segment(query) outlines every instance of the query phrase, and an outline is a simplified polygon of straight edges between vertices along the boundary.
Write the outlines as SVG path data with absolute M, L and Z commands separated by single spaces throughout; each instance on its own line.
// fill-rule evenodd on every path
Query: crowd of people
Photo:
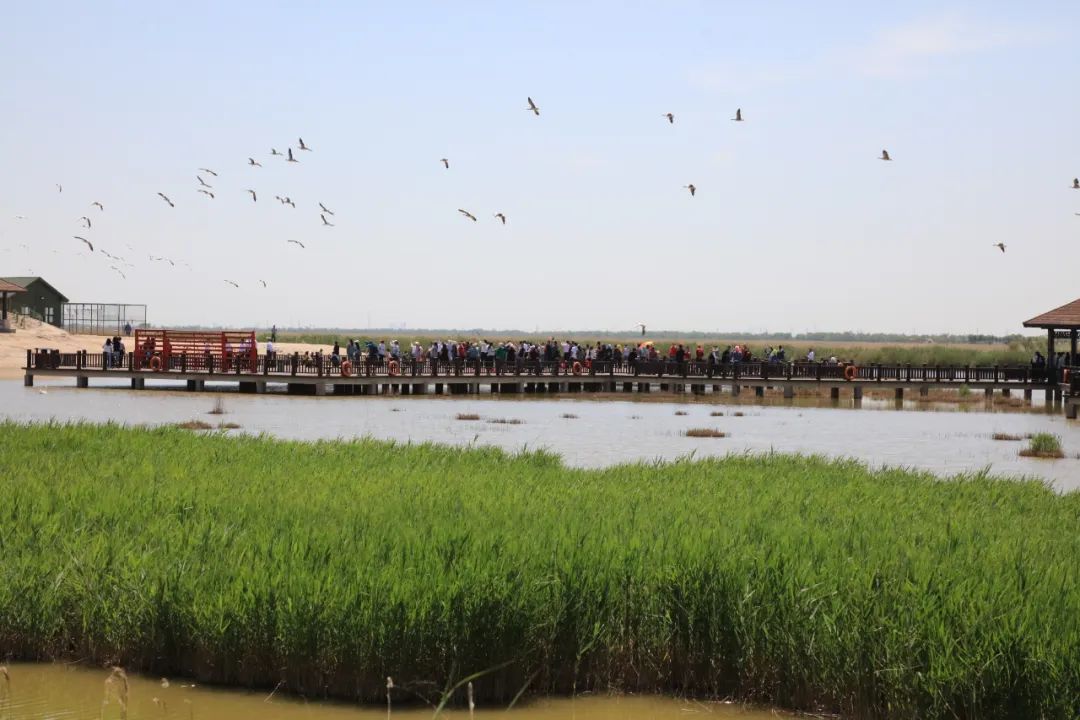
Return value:
M 656 361 L 665 360 L 679 364 L 694 361 L 711 365 L 724 365 L 748 362 L 816 362 L 815 351 L 811 348 L 804 357 L 790 358 L 784 346 L 766 347 L 756 355 L 747 345 L 715 346 L 709 349 L 702 345 L 675 343 L 662 350 L 650 341 L 637 344 L 605 343 L 579 343 L 569 339 L 560 341 L 552 338 L 544 342 L 533 342 L 528 340 L 499 342 L 458 340 L 433 341 L 425 346 L 416 341 L 404 348 L 398 340 L 365 341 L 349 340 L 344 348 L 336 341 L 329 355 L 331 365 L 339 368 L 344 361 L 353 366 L 409 361 L 416 364 L 432 360 L 451 365 L 461 360 L 471 366 L 477 362 L 484 366 L 511 364 L 521 361 L 590 365 L 595 361 L 615 362 L 616 367 L 632 366 L 639 361 Z M 311 366 L 318 362 L 319 353 L 306 352 L 299 358 L 302 365 Z M 836 357 L 830 357 L 824 364 L 840 364 Z M 267 352 L 273 352 L 272 340 L 268 343 Z
M 1045 356 L 1037 350 L 1031 359 L 1032 376 L 1035 380 L 1050 377 L 1056 377 L 1059 381 L 1063 381 L 1063 369 L 1072 367 L 1075 360 L 1069 352 L 1055 353 Z

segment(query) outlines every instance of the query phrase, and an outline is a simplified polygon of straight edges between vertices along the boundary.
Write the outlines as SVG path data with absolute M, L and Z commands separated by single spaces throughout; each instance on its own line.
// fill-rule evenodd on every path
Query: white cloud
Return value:
M 1027 47 L 1046 42 L 1052 35 L 1050 31 L 1033 27 L 990 23 L 951 13 L 937 17 L 925 19 L 889 29 L 881 33 L 868 45 L 857 51 L 851 59 L 861 72 L 871 75 L 902 75 L 925 68 L 931 60 L 1008 48 Z

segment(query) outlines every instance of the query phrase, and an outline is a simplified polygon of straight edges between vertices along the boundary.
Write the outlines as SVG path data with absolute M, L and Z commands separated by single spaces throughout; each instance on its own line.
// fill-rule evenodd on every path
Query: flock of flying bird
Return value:
M 217 178 L 219 174 L 208 167 L 198 168 L 196 191 L 213 200 L 217 198 L 213 185 L 204 178 L 202 174 Z M 122 266 L 133 267 L 125 258 L 109 253 L 100 247 L 96 249 L 92 241 L 83 235 L 73 235 L 75 239 L 85 244 L 91 253 L 96 251 Z M 286 163 L 300 163 L 292 148 L 288 146 L 285 154 L 271 147 L 270 157 L 283 157 Z M 322 227 L 335 227 L 328 217 L 333 217 L 335 213 L 322 203 L 318 202 Z M 540 117 L 540 107 L 528 96 L 526 110 Z M 288 196 L 273 196 L 281 205 L 296 208 L 294 201 Z M 83 215 L 78 220 L 85 230 L 92 230 L 93 222 L 89 215 Z M 477 216 L 468 210 L 459 207 L 458 212 L 465 218 L 474 222 L 478 221 Z M 170 258 L 150 255 L 150 262 L 168 262 L 172 267 L 177 264 Z M 158 196 L 173 209 L 177 206 L 165 193 L 157 192 Z M 298 138 L 298 152 L 312 152 L 302 138 Z M 692 182 L 682 187 L 689 191 L 690 197 L 695 197 L 698 188 Z M 502 212 L 497 212 L 492 215 L 505 226 L 508 217 Z M 893 161 L 887 149 L 883 149 L 878 159 L 882 161 Z M 262 163 L 249 156 L 247 166 L 252 167 L 262 167 Z M 731 120 L 737 122 L 745 121 L 740 107 Z M 438 160 L 446 170 L 450 170 L 450 160 L 444 156 Z M 250 194 L 252 202 L 258 202 L 258 194 L 254 188 L 245 190 Z M 675 113 L 667 112 L 662 115 L 671 124 L 675 123 Z M 99 201 L 93 201 L 89 207 L 96 207 L 99 212 L 104 212 L 104 205 Z M 294 244 L 303 249 L 307 248 L 300 240 L 288 239 L 286 244 Z M 999 242 L 992 245 L 1003 253 L 1007 250 L 1005 243 Z M 112 264 L 109 268 L 125 278 L 122 268 Z M 1080 178 L 1073 178 L 1072 189 L 1080 190 Z M 223 281 L 236 288 L 241 287 L 235 281 L 227 279 Z M 62 185 L 56 184 L 58 192 L 63 193 Z M 266 280 L 259 280 L 263 287 L 267 287 Z M 15 219 L 26 219 L 19 214 Z
M 72 237 L 86 245 L 90 253 L 98 253 L 117 263 L 108 267 L 126 279 L 123 267 L 136 267 L 124 257 L 110 253 L 99 246 L 95 247 L 94 243 L 87 237 L 90 233 L 80 234 Z M 213 200 L 217 198 L 214 186 L 203 175 L 217 179 L 218 173 L 209 167 L 200 167 L 195 177 L 198 183 L 196 191 Z M 328 216 L 332 217 L 336 214 L 322 202 L 318 202 L 321 224 L 325 227 L 334 227 Z M 293 153 L 293 148 L 289 147 L 286 155 L 271 147 L 271 156 L 286 157 L 286 162 L 299 163 Z M 89 214 L 77 219 L 84 230 L 91 230 L 94 224 Z M 173 267 L 178 263 L 169 257 L 149 255 L 149 261 L 154 262 L 166 262 Z M 276 195 L 275 198 L 281 205 L 296 208 L 296 204 L 290 197 Z M 171 208 L 177 207 L 172 199 L 163 192 L 157 192 L 157 196 Z M 258 192 L 250 188 L 245 191 L 250 195 L 252 202 L 258 202 Z M 299 151 L 311 151 L 302 138 L 298 138 Z M 89 206 L 101 212 L 105 210 L 103 203 L 95 201 Z M 303 249 L 307 247 L 301 241 L 289 239 L 286 244 L 294 244 Z M 249 156 L 248 165 L 254 167 L 262 167 L 261 163 Z M 224 282 L 236 288 L 241 286 L 233 280 L 225 279 Z M 56 184 L 58 193 L 63 193 L 63 185 Z M 264 280 L 258 280 L 264 288 L 269 284 Z M 25 216 L 17 215 L 15 219 L 26 220 Z M 190 270 L 190 264 L 183 263 Z M 128 249 L 135 250 L 131 246 L 127 245 Z

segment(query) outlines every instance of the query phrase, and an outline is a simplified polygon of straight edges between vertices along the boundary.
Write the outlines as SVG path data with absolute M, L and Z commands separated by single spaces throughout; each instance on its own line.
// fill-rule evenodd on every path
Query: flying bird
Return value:
M 449 162 L 447 158 L 441 158 L 439 162 L 443 163 L 445 168 L 449 170 Z
M 738 108 L 735 117 L 730 120 L 734 121 L 741 122 L 743 121 L 742 113 L 741 112 L 741 108 Z
M 884 161 L 891 161 L 891 158 L 887 150 L 883 149 L 881 156 L 877 159 Z
M 673 124 L 674 122 L 674 114 L 670 112 L 663 114 L 663 116 L 667 118 L 669 122 L 669 124 Z
M 254 158 L 249 157 L 248 162 L 250 166 L 262 167 L 260 162 L 256 162 Z
M 200 171 L 211 175 L 215 177 L 219 176 L 216 172 L 210 169 L 206 168 L 199 168 Z
M 104 209 L 102 203 L 95 201 L 90 205 L 98 207 L 99 211 L 103 211 Z
M 295 204 L 291 199 L 290 197 L 287 197 L 283 198 L 282 203 L 290 206 L 294 208 L 295 210 Z
M 62 193 L 62 185 L 60 184 L 56 184 L 56 186 L 58 190 L 58 192 Z
M 253 202 L 257 202 L 257 198 L 256 191 L 252 189 L 248 189 L 247 192 L 251 195 Z
M 504 226 L 506 223 L 506 217 L 503 213 L 499 212 L 501 213 L 495 213 L 494 216 L 495 218 L 499 219 L 502 223 Z
M 15 214 L 14 219 L 19 220 L 23 220 L 27 219 L 26 216 L 20 215 L 16 215 Z
M 688 189 L 692 197 L 695 196 L 696 192 L 696 186 L 692 183 L 682 187 L 686 188 L 684 189 Z
M 239 288 L 240 287 L 236 282 L 226 279 L 224 282 L 231 285 L 235 288 Z
M 287 149 L 288 154 L 287 161 L 290 162 L 298 162 L 298 160 L 294 158 L 292 149 L 291 147 Z
M 999 249 L 1003 253 L 1005 253 L 1006 249 L 1006 245 L 1002 242 L 1000 242 L 992 245 L 995 247 Z
M 212 199 L 215 197 L 213 193 L 201 188 L 197 190 L 197 192 L 202 193 L 208 196 Z
M 84 226 L 88 229 L 92 228 L 91 227 L 91 222 L 88 216 L 83 216 L 78 219 L 81 221 L 85 221 L 86 225 Z
M 1075 189 L 1080 189 L 1080 178 L 1074 178 L 1072 188 Z
M 78 236 L 72 236 L 76 239 L 81 241 L 86 244 L 89 248 L 91 252 L 94 252 L 94 247 L 92 243 L 84 237 Z
M 312 149 L 305 145 L 305 144 L 302 138 L 298 138 L 299 144 L 299 149 L 303 151 L 312 151 L 310 150 Z
M 320 214 L 320 217 L 324 226 L 327 226 L 334 227 L 334 224 L 329 222 L 324 214 Z
M 275 155 L 281 156 L 282 154 L 274 148 L 271 149 L 271 154 L 272 156 Z
M 322 211 L 326 214 L 333 216 L 335 213 L 327 208 L 323 203 L 319 202 L 319 206 Z
M 469 219 L 475 222 L 478 219 L 474 215 L 466 210 L 462 209 L 458 209 L 458 212 Z
M 532 99 L 533 98 L 529 97 L 527 99 L 529 107 L 527 109 L 532 111 L 536 116 L 540 116 L 540 111 L 538 107 Z
M 295 244 L 299 246 L 303 249 L 306 249 L 305 245 L 301 242 L 296 240 L 290 239 L 286 241 L 289 243 Z
M 156 193 L 166 202 L 171 206 L 169 207 L 175 207 L 174 203 L 164 194 L 160 192 Z
M 122 278 L 126 280 L 126 276 L 120 269 L 115 266 L 110 266 L 110 270 L 111 269 L 117 272 Z
M 267 284 L 265 280 L 261 280 L 261 278 L 259 281 L 265 289 L 267 286 Z
M 212 189 L 212 186 L 207 183 L 206 182 L 202 177 L 197 175 L 197 178 L 199 182 L 203 187 L 210 188 Z
M 646 332 L 646 325 L 644 324 L 638 324 L 638 325 L 641 329 L 641 335 L 644 336 Z

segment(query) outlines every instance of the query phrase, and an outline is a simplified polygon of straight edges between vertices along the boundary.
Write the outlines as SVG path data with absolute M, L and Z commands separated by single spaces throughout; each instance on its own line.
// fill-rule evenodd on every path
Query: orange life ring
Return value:
M 162 361 L 160 357 L 156 355 L 150 358 L 149 364 L 149 368 L 153 371 L 160 371 L 162 368 Z
M 857 377 L 858 369 L 855 365 L 847 365 L 844 370 L 844 376 L 845 380 L 850 381 L 854 380 Z
M 345 360 L 341 362 L 340 368 L 340 372 L 342 377 L 351 377 L 352 364 L 349 360 Z
M 575 375 L 582 375 L 582 366 L 580 362 L 574 360 L 572 367 L 572 373 Z
M 389 375 L 394 376 L 398 375 L 399 371 L 399 363 L 395 360 L 390 360 L 388 364 L 388 371 Z

